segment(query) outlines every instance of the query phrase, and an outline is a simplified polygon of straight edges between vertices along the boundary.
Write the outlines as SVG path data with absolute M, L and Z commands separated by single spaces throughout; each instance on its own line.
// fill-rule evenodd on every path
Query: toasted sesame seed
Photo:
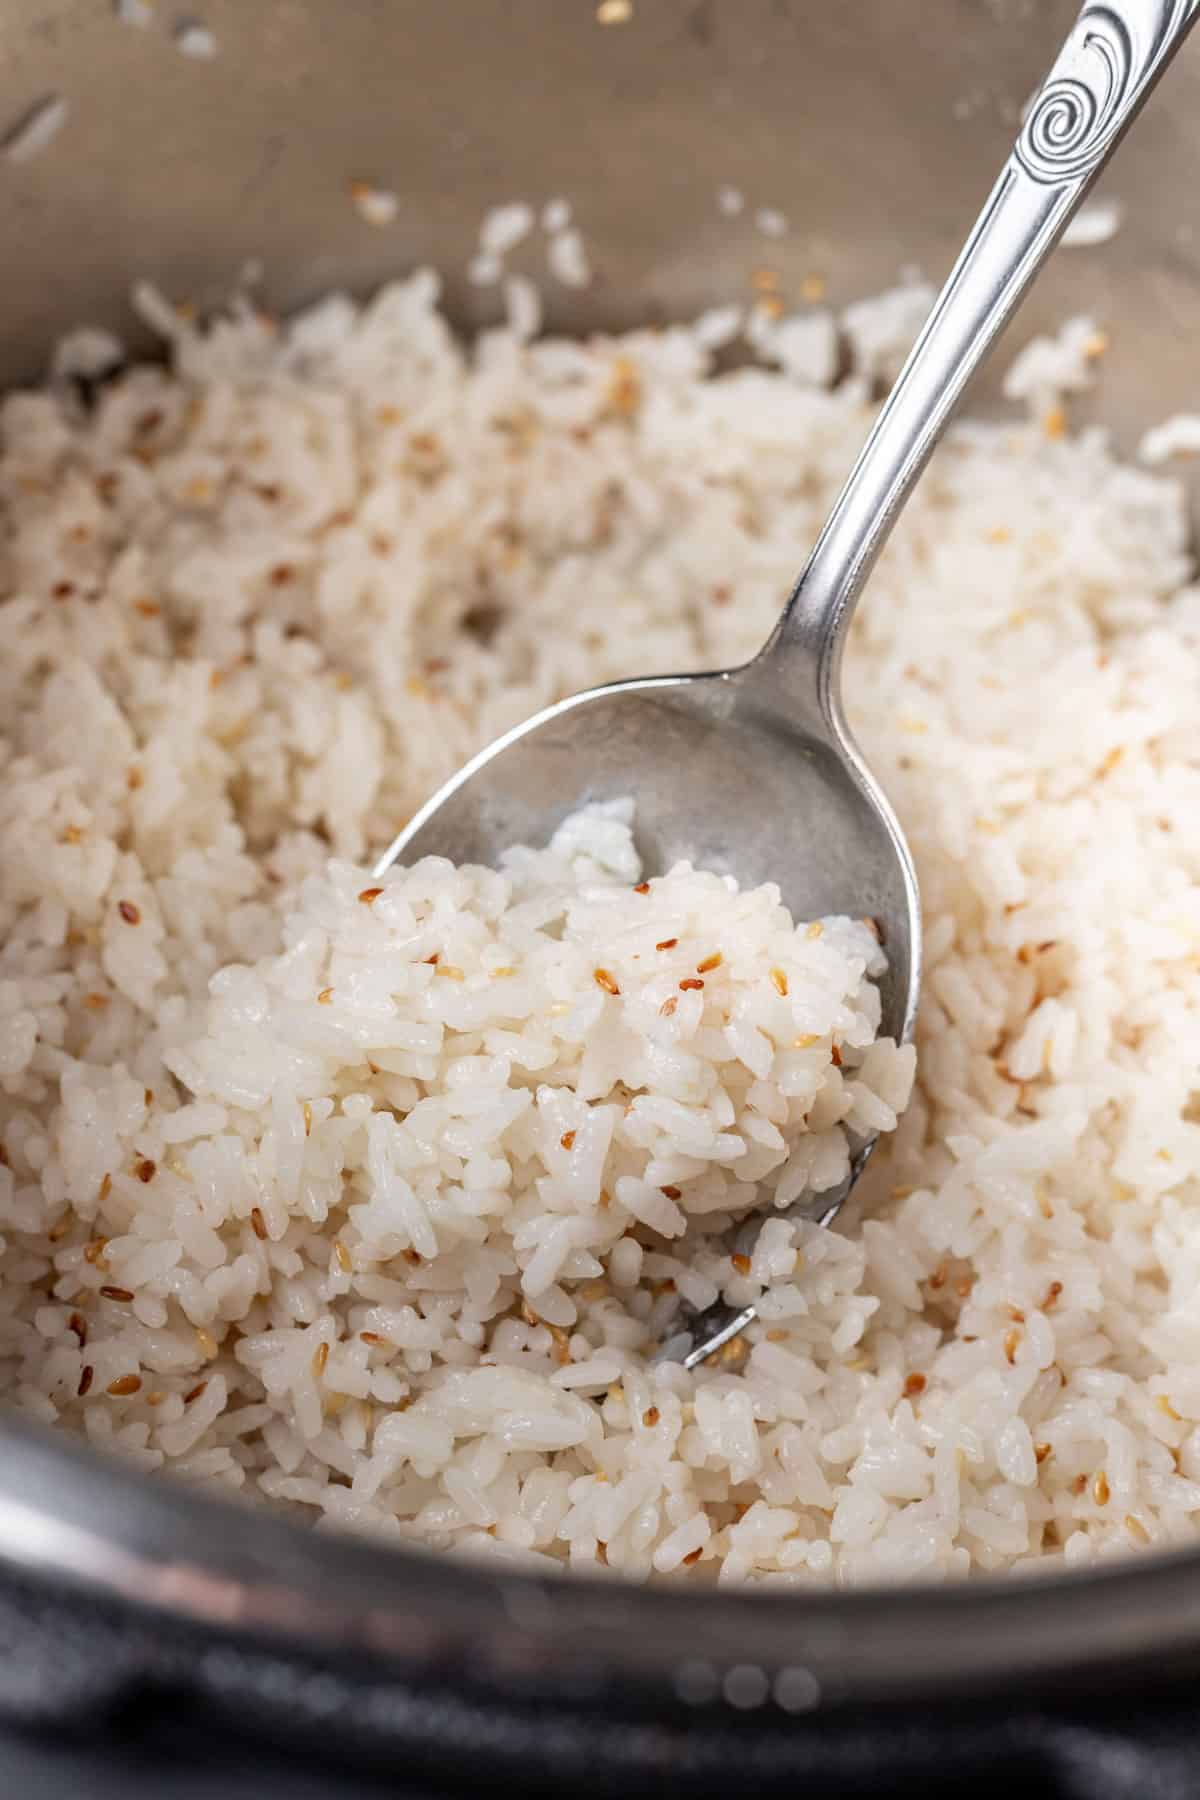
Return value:
M 346 1246 L 339 1240 L 335 1240 L 333 1248 L 337 1263 L 343 1273 L 350 1273 L 353 1267 L 351 1255 Z
M 927 1384 L 927 1378 L 923 1373 L 913 1372 L 906 1377 L 903 1390 L 904 1396 L 910 1398 L 918 1396 L 924 1392 Z
M 1016 1352 L 1020 1342 L 1020 1332 L 1014 1328 L 1006 1334 L 1003 1343 L 1004 1352 L 1007 1362 L 1011 1365 L 1015 1364 Z
M 685 1555 L 682 1559 L 683 1565 L 688 1566 L 693 1565 L 699 1561 L 703 1554 L 703 1546 L 696 1548 Z
M 91 1265 L 105 1270 L 108 1265 L 104 1255 L 108 1242 L 108 1238 L 100 1237 L 93 1240 L 84 1247 L 83 1255 L 86 1262 Z
M 1082 1495 L 1086 1488 L 1088 1483 L 1088 1478 L 1086 1474 L 1080 1472 L 1073 1480 L 1070 1485 L 1070 1490 L 1075 1496 Z
M 1052 1453 L 1052 1447 L 1050 1443 L 1042 1441 L 1035 1444 L 1034 1447 L 1035 1461 L 1039 1466 L 1044 1463 Z
M 140 923 L 141 915 L 137 906 L 130 901 L 122 899 L 118 904 L 118 912 L 122 920 L 130 926 L 135 926 Z
M 1026 1315 L 1022 1310 L 1014 1306 L 1009 1306 L 1008 1313 L 1011 1320 L 1016 1323 L 1021 1324 L 1025 1322 Z
M 312 1371 L 314 1376 L 320 1379 L 324 1372 L 329 1356 L 329 1345 L 323 1341 L 317 1348 L 312 1357 Z
M 721 966 L 723 959 L 721 952 L 717 952 L 710 955 L 696 965 L 697 974 L 705 974 Z
M 617 996 L 620 992 L 619 986 L 610 972 L 603 968 L 594 968 L 593 973 L 593 979 L 600 988 L 612 996 Z
M 787 975 L 781 968 L 776 967 L 771 969 L 770 976 L 772 982 L 780 996 L 785 997 L 789 994 L 789 987 Z
M 831 1048 L 830 1056 L 833 1066 L 837 1068 L 841 1068 L 843 1064 L 843 1058 L 839 1047 L 835 1043 Z
M 695 977 L 683 978 L 679 983 L 679 987 L 681 991 L 695 991 L 702 990 L 705 985 L 703 980 Z
M 1110 1486 L 1105 1471 L 1101 1470 L 1096 1475 L 1092 1485 L 1092 1492 L 1095 1503 L 1100 1506 L 1106 1506 L 1111 1496 Z
M 659 1016 L 666 1017 L 673 1016 L 677 1008 L 677 996 L 672 995 L 667 998 L 659 1008 Z
M 674 948 L 678 943 L 678 937 L 671 937 L 658 942 L 655 947 L 657 951 L 664 952 Z
M 773 1343 L 782 1343 L 788 1341 L 790 1334 L 786 1328 L 773 1328 L 768 1330 L 765 1334 L 766 1341 Z
M 142 1381 L 140 1376 L 135 1374 L 128 1374 L 116 1378 L 107 1385 L 106 1392 L 112 1397 L 127 1397 L 136 1393 L 142 1388 Z
M 1063 1285 L 1061 1281 L 1055 1280 L 1050 1283 L 1041 1303 L 1042 1310 L 1049 1310 L 1057 1301 L 1063 1291 Z
M 734 1270 L 742 1276 L 748 1276 L 751 1271 L 751 1258 L 743 1253 L 736 1253 L 731 1256 L 731 1263 Z
M 78 1397 L 85 1397 L 90 1390 L 94 1377 L 94 1367 L 90 1365 L 84 1365 L 81 1371 L 76 1391 Z
M 139 1180 L 144 1184 L 148 1184 L 153 1180 L 157 1170 L 157 1165 L 152 1159 L 142 1158 L 136 1163 L 134 1172 Z
M 357 897 L 359 902 L 369 906 L 385 891 L 380 886 L 366 888 L 360 891 Z
M 670 1200 L 678 1200 L 681 1196 L 681 1189 L 674 1185 L 663 1185 L 660 1189 L 661 1193 Z
M 332 987 L 327 987 L 320 991 L 316 998 L 318 1004 L 327 1005 L 332 1002 L 334 991 Z
M 132 1291 L 123 1287 L 112 1285 L 102 1285 L 99 1290 L 101 1296 L 109 1300 L 122 1303 L 129 1303 L 135 1298 Z
M 385 1337 L 372 1331 L 364 1330 L 359 1333 L 361 1341 L 373 1347 L 393 1347 L 390 1341 Z
M 572 1149 L 576 1140 L 576 1134 L 575 1130 L 568 1130 L 561 1135 L 560 1140 L 560 1147 L 569 1152 Z
M 650 890 L 650 883 L 646 880 L 635 885 L 633 891 L 638 894 L 643 896 L 649 894 Z
M 265 1240 L 268 1235 L 267 1227 L 261 1209 L 257 1206 L 253 1206 L 250 1211 L 250 1222 L 255 1235 L 259 1240 Z
M 80 1349 L 86 1345 L 88 1337 L 87 1323 L 80 1311 L 72 1311 L 68 1321 L 68 1327 L 76 1335 Z

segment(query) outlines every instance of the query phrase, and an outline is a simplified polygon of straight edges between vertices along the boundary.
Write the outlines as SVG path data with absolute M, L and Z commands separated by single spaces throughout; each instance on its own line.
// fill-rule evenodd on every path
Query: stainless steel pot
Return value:
M 36 377 L 58 332 L 82 320 L 111 324 L 137 342 L 126 293 L 136 273 L 204 306 L 226 294 L 248 257 L 264 262 L 266 302 L 283 310 L 339 284 L 361 290 L 422 260 L 445 269 L 450 310 L 466 329 L 490 320 L 496 303 L 464 280 L 481 213 L 498 199 L 571 197 L 599 275 L 592 288 L 553 297 L 551 324 L 579 331 L 681 315 L 738 292 L 766 250 L 751 221 L 756 205 L 783 208 L 792 228 L 769 252 L 788 286 L 817 270 L 837 302 L 884 287 L 909 263 L 940 279 L 1010 140 L 1020 107 L 1076 9 L 1067 0 L 636 0 L 628 23 L 601 26 L 591 0 L 205 0 L 220 52 L 210 63 L 180 56 L 165 19 L 146 32 L 119 24 L 102 0 L 6 0 L 0 8 L 1 114 L 13 119 L 44 94 L 62 93 L 71 111 L 56 141 L 29 163 L 0 164 L 0 236 L 9 248 L 0 296 L 0 379 Z M 703 1787 L 724 1772 L 830 1771 L 833 1748 L 864 1727 L 894 1771 L 910 1767 L 913 1718 L 943 1721 L 943 1748 L 991 1718 L 1028 1719 L 1052 1694 L 1075 1722 L 1098 1690 L 1161 1688 L 1200 1667 L 1200 1552 L 1158 1557 L 1075 1578 L 811 1597 L 628 1591 L 607 1583 L 536 1580 L 303 1532 L 269 1515 L 216 1505 L 109 1465 L 9 1417 L 0 1424 L 0 1707 L 14 1717 L 65 1718 L 155 1686 L 186 1687 L 193 1702 L 350 1745 L 489 1759 L 620 1783 L 672 1759 Z M 1018 324 L 1013 340 L 1086 309 L 1113 339 L 1097 409 L 1126 445 L 1153 419 L 1200 401 L 1200 46 L 1171 73 L 1105 185 L 1124 205 L 1123 229 L 1103 248 L 1060 251 Z M 346 199 L 354 178 L 397 188 L 402 210 L 393 228 L 371 230 Z M 722 183 L 746 193 L 747 213 L 729 220 L 715 202 Z

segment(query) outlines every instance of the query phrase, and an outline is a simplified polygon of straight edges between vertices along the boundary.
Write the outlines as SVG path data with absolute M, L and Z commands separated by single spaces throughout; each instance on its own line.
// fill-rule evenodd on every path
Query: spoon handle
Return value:
M 758 666 L 787 713 L 812 694 L 791 668 L 798 651 L 809 682 L 816 672 L 818 705 L 826 718 L 837 712 L 840 650 L 859 593 L 913 484 L 931 455 L 955 404 L 1093 182 L 1200 14 L 1200 0 L 1088 0 L 1030 108 L 1011 154 L 934 306 L 809 558 Z

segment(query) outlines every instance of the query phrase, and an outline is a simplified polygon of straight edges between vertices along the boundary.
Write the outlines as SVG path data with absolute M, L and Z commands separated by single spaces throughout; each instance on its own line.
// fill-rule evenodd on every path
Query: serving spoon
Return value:
M 683 858 L 750 884 L 775 881 L 795 918 L 847 914 L 876 920 L 886 952 L 880 1033 L 904 1042 L 912 1033 L 920 984 L 920 903 L 915 869 L 899 823 L 850 736 L 839 695 L 842 652 L 854 605 L 894 523 L 963 391 L 1200 12 L 1200 0 L 1088 0 L 1024 119 L 1017 141 L 875 424 L 766 646 L 748 665 L 714 673 L 640 678 L 586 690 L 545 709 L 480 752 L 415 814 L 376 865 L 375 873 L 429 855 L 491 865 L 512 845 L 546 843 L 564 817 L 587 802 L 636 795 L 636 840 L 647 870 L 665 870 Z M 755 1316 L 720 1304 L 699 1315 L 668 1351 L 692 1367 L 726 1343 Z M 789 1209 L 826 1225 L 840 1208 L 871 1150 L 870 1140 L 852 1145 L 851 1176 L 838 1188 Z

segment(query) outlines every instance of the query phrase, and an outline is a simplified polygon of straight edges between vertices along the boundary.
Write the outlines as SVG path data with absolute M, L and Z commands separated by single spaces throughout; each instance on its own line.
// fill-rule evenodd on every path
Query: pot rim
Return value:
M 311 1530 L 282 1516 L 172 1485 L 7 1412 L 0 1419 L 0 1567 L 96 1602 L 108 1602 L 182 1626 L 289 1641 L 309 1651 L 369 1653 L 415 1673 L 451 1666 L 483 1681 L 538 1693 L 664 1689 L 691 1704 L 738 1692 L 753 1706 L 774 1697 L 790 1711 L 964 1695 L 1087 1686 L 1115 1667 L 1161 1677 L 1168 1663 L 1200 1659 L 1200 1550 L 1157 1552 L 1098 1569 L 842 1591 L 756 1592 L 637 1586 L 566 1571 L 547 1575 Z

